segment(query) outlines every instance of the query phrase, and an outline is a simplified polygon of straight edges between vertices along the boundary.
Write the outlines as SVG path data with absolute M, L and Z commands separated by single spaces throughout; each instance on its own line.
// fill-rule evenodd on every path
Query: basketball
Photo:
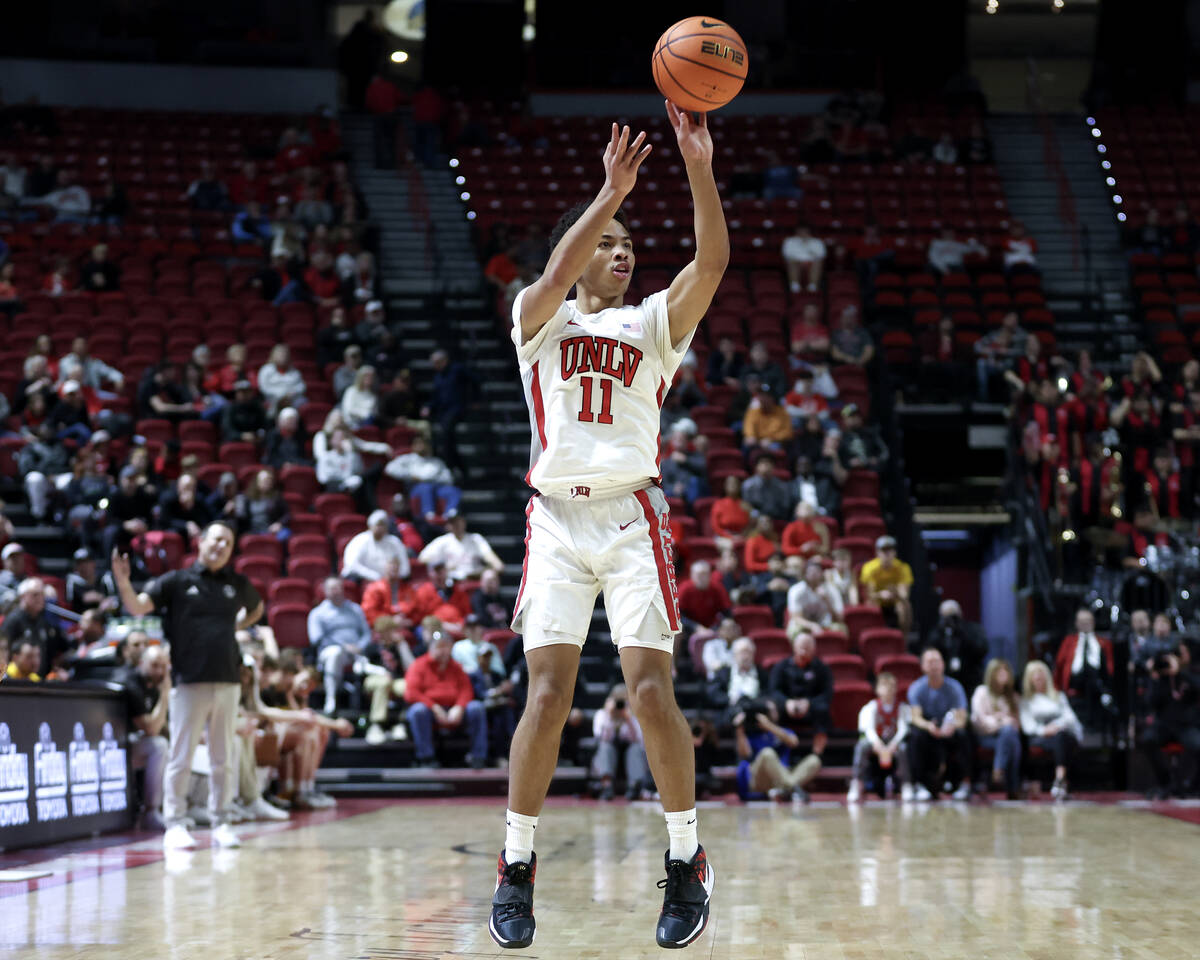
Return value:
M 735 30 L 721 20 L 705 17 L 691 17 L 678 22 L 665 31 L 657 42 L 652 59 L 652 72 L 657 87 L 666 98 L 684 110 L 702 112 L 714 110 L 730 102 L 741 89 L 747 75 L 748 57 L 744 42 Z

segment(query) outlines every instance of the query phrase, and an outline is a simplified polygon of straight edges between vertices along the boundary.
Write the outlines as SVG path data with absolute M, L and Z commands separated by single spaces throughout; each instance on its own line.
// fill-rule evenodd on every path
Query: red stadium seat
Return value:
M 733 607 L 732 613 L 733 619 L 736 620 L 743 633 L 748 635 L 759 630 L 768 630 L 776 628 L 775 617 L 770 607 L 765 605 L 742 605 Z
M 253 580 L 260 580 L 269 583 L 279 576 L 279 564 L 271 558 L 251 555 L 239 557 L 235 560 L 234 568 L 236 572 L 244 575 Z
M 482 641 L 493 644 L 502 656 L 505 652 L 508 645 L 516 636 L 511 630 L 505 629 L 490 629 L 483 632 Z
M 823 659 L 832 656 L 844 655 L 849 652 L 850 640 L 848 635 L 839 631 L 820 631 L 814 634 L 817 655 Z
M 268 589 L 268 598 L 271 605 L 286 604 L 294 604 L 307 606 L 311 604 L 312 587 L 308 581 L 298 578 L 282 577 L 272 581 Z
M 321 487 L 316 477 L 315 470 L 311 467 L 294 464 L 285 464 L 280 471 L 279 478 L 281 490 L 297 493 L 304 497 L 307 503 L 312 505 L 321 492 Z
M 289 521 L 289 528 L 293 535 L 324 535 L 324 519 L 317 514 L 303 513 L 296 509 L 292 509 Z
M 887 533 L 887 526 L 880 517 L 860 516 L 854 516 L 846 520 L 845 534 L 847 538 L 864 538 L 873 541 Z
M 268 623 L 275 635 L 279 647 L 303 649 L 309 646 L 307 627 L 309 608 L 307 604 L 280 603 L 268 607 Z
M 356 512 L 354 501 L 349 495 L 340 493 L 322 493 L 314 498 L 313 505 L 315 512 L 323 516 L 327 521 L 334 516 L 341 514 L 352 514 Z
M 856 731 L 858 723 L 858 715 L 864 705 L 874 698 L 874 691 L 870 684 L 863 682 L 857 682 L 835 687 L 831 709 L 831 719 L 835 729 L 846 731 Z
M 312 556 L 294 557 L 288 561 L 287 570 L 288 576 L 307 580 L 315 585 L 325 579 L 332 571 L 328 560 Z
M 896 676 L 898 687 L 906 687 L 923 675 L 919 658 L 908 654 L 890 654 L 877 657 L 871 671 L 877 676 L 886 671 Z
M 176 435 L 175 425 L 171 421 L 163 419 L 146 419 L 137 421 L 134 428 L 135 433 L 143 436 L 148 440 L 158 443 L 164 444 L 175 439 Z
M 821 658 L 832 672 L 835 688 L 851 684 L 860 683 L 866 681 L 866 664 L 861 656 L 853 654 L 836 654 Z
M 306 534 L 293 534 L 288 543 L 288 554 L 291 559 L 306 557 L 314 557 L 322 559 L 327 562 L 330 554 L 330 545 L 329 538 L 323 534 L 318 535 Z
M 833 549 L 845 549 L 850 552 L 853 564 L 856 566 L 867 561 L 875 556 L 875 549 L 874 540 L 860 537 L 852 537 L 842 536 L 832 543 Z
M 883 627 L 863 629 L 858 636 L 858 647 L 866 663 L 873 665 L 882 657 L 895 656 L 906 653 L 904 635 L 900 630 Z
M 849 634 L 852 647 L 856 648 L 859 646 L 861 633 L 866 630 L 885 627 L 882 613 L 877 606 L 864 604 L 847 606 L 844 611 L 844 618 Z
M 335 540 L 344 538 L 348 539 L 367 529 L 367 518 L 361 514 L 353 513 L 339 514 L 327 518 L 326 527 L 329 537 Z
M 222 462 L 230 464 L 237 468 L 259 463 L 257 452 L 254 444 L 239 441 L 220 444 L 219 457 Z
M 272 559 L 278 569 L 283 563 L 283 544 L 272 534 L 245 534 L 238 540 L 238 548 L 242 556 L 257 556 Z
M 768 658 L 773 658 L 781 654 L 785 657 L 792 655 L 792 647 L 785 630 L 772 627 L 742 631 L 755 643 L 756 649 L 755 659 L 758 664 L 763 665 Z

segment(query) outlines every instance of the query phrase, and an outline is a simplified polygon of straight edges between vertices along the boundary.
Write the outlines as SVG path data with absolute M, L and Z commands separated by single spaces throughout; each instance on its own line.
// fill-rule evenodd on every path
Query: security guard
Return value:
M 164 638 L 170 645 L 173 680 L 169 703 L 170 751 L 165 777 L 164 816 L 167 826 L 163 847 L 180 850 L 196 846 L 186 823 L 187 797 L 193 753 L 206 726 L 211 767 L 209 809 L 214 827 L 212 839 L 217 846 L 237 846 L 241 844 L 228 821 L 237 780 L 234 750 L 241 658 L 235 633 L 256 623 L 264 612 L 261 597 L 248 578 L 229 569 L 236 535 L 228 524 L 217 520 L 206 527 L 199 540 L 197 562 L 189 569 L 171 571 L 149 582 L 142 593 L 135 593 L 131 583 L 129 557 L 113 550 L 112 570 L 123 606 L 133 617 L 157 613 L 162 617 Z

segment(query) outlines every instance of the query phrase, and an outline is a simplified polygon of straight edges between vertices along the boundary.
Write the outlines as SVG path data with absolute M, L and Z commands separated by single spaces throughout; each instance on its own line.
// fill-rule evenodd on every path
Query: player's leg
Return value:
M 660 946 L 671 948 L 686 946 L 698 938 L 707 925 L 714 873 L 697 838 L 694 755 L 690 729 L 675 700 L 669 646 L 673 638 L 660 614 L 651 607 L 637 636 L 619 641 L 620 660 L 632 708 L 642 730 L 649 764 L 666 816 L 670 845 L 665 858 L 666 870 L 664 901 L 656 927 L 656 940 Z
M 527 703 L 513 738 L 509 764 L 509 810 L 534 818 L 540 814 L 557 762 L 562 730 L 571 707 L 581 650 L 575 643 L 557 643 L 528 650 L 526 656 L 529 675 Z

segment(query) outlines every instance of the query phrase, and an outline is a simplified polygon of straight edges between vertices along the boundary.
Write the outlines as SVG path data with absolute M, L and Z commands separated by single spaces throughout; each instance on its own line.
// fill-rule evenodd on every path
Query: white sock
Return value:
M 697 816 L 695 808 L 685 811 L 665 812 L 665 816 L 670 840 L 669 859 L 690 862 L 699 848 L 697 836 Z
M 530 862 L 533 850 L 534 833 L 539 817 L 519 814 L 511 810 L 506 810 L 506 826 L 505 859 L 507 863 L 522 862 Z
M 314 780 L 310 779 L 300 781 L 299 788 L 301 793 L 312 793 L 314 790 Z

